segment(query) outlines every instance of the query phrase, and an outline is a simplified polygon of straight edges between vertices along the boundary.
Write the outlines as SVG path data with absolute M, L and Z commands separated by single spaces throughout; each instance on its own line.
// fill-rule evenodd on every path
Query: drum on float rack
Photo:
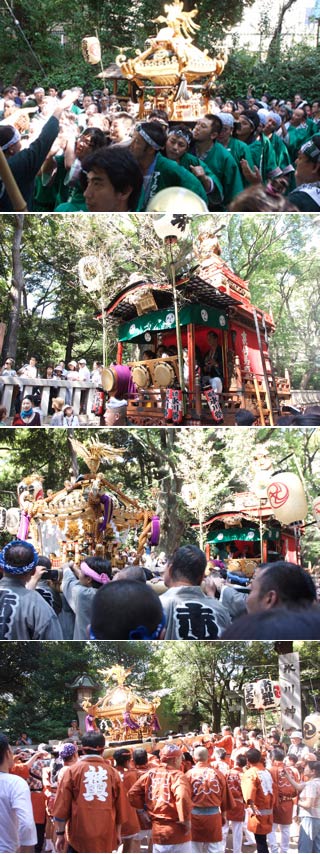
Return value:
M 148 388 L 151 384 L 151 378 L 150 373 L 146 365 L 140 364 L 136 364 L 132 369 L 132 377 L 133 381 L 138 388 Z
M 166 388 L 174 382 L 175 378 L 175 373 L 172 364 L 161 360 L 155 365 L 153 369 L 154 385 L 159 388 L 162 387 Z
M 115 394 L 117 390 L 118 380 L 117 374 L 115 369 L 111 366 L 109 367 L 103 367 L 101 373 L 101 383 L 104 390 L 110 394 L 112 393 Z

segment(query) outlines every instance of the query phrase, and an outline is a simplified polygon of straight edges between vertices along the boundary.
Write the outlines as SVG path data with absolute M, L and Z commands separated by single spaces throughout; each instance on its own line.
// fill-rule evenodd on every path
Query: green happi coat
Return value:
M 219 210 L 223 210 L 223 188 L 220 180 L 216 174 L 211 170 L 206 162 L 201 160 L 195 155 L 186 152 L 182 157 L 180 161 L 180 165 L 189 170 L 190 165 L 195 166 L 202 166 L 206 175 L 213 180 L 214 184 L 213 191 L 207 195 L 209 209 Z
M 239 194 L 244 189 L 243 182 L 239 168 L 232 154 L 218 142 L 215 142 L 209 150 L 200 156 L 200 160 L 205 162 L 212 172 L 217 175 L 223 187 L 224 203 L 225 206 L 229 204 L 235 196 Z
M 301 146 L 306 142 L 307 142 L 312 135 L 312 123 L 307 122 L 298 127 L 294 127 L 289 125 L 287 133 L 286 143 L 292 164 L 294 164 Z
M 281 170 L 282 174 L 286 176 L 288 183 L 288 192 L 295 187 L 295 181 L 294 170 L 292 165 L 287 147 L 283 139 L 274 132 L 269 138 L 271 144 L 274 150 L 277 164 Z
M 155 161 L 155 167 L 152 174 L 150 186 L 147 190 L 143 186 L 140 196 L 138 204 L 136 209 L 138 212 L 145 211 L 150 200 L 159 192 L 164 189 L 171 187 L 183 187 L 190 190 L 200 197 L 207 203 L 207 195 L 199 179 L 194 176 L 186 169 L 178 164 L 174 161 L 168 159 L 159 152 L 156 156 Z
M 228 144 L 227 149 L 231 153 L 237 164 L 240 170 L 244 186 L 244 187 L 251 186 L 247 180 L 242 173 L 241 160 L 245 159 L 252 170 L 254 170 L 254 163 L 251 151 L 249 145 L 235 137 L 230 137 Z
M 280 177 L 281 171 L 276 161 L 275 152 L 268 138 L 262 134 L 259 138 L 255 140 L 250 144 L 250 148 L 254 163 L 258 167 L 264 184 L 271 178 Z

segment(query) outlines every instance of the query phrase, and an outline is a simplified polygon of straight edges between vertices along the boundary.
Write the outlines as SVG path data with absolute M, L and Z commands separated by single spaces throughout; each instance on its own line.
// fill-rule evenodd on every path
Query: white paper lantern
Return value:
M 273 511 L 275 518 L 283 524 L 289 524 L 302 519 L 307 515 L 307 506 L 305 494 L 303 486 L 299 478 L 296 474 L 289 472 L 281 472 L 270 479 L 267 489 L 268 500 Z
M 99 63 L 101 59 L 101 48 L 99 40 L 97 37 L 85 37 L 82 41 L 81 48 L 82 46 L 82 53 L 85 60 L 90 64 L 94 65 Z
M 320 713 L 314 713 L 307 716 L 304 721 L 303 726 L 303 738 L 306 745 L 311 748 L 315 746 L 320 739 Z
M 17 535 L 19 529 L 20 519 L 20 511 L 18 507 L 13 507 L 8 510 L 6 516 L 6 527 L 9 533 L 13 535 Z
M 319 496 L 313 500 L 313 511 L 318 527 L 320 527 L 320 496 Z

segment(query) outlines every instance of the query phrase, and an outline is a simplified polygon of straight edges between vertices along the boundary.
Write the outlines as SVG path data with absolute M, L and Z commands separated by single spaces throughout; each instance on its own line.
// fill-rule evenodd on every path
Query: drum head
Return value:
M 110 393 L 116 391 L 117 380 L 117 376 L 115 371 L 110 367 L 103 367 L 101 373 L 101 383 L 104 390 Z
M 138 365 L 132 368 L 132 377 L 135 384 L 140 388 L 147 388 L 151 383 L 151 379 L 150 374 L 148 368 L 144 365 Z
M 174 381 L 175 377 L 174 369 L 171 364 L 164 361 L 159 361 L 155 366 L 153 371 L 154 377 L 154 383 L 156 387 L 162 387 L 166 388 Z

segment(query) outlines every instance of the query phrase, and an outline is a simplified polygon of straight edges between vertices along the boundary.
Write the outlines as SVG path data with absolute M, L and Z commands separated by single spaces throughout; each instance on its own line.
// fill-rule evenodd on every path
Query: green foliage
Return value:
M 97 683 L 103 685 L 98 670 L 119 663 L 132 668 L 132 680 L 144 686 L 150 654 L 149 645 L 123 643 L 119 644 L 78 642 L 42 643 L 31 644 L 19 642 L 4 645 L 1 658 L 0 675 L 0 706 L 1 730 L 8 732 L 11 739 L 15 740 L 22 731 L 26 730 L 35 742 L 56 738 L 66 738 L 67 729 L 75 713 L 75 694 L 70 685 L 76 677 L 86 671 Z
M 306 100 L 311 101 L 319 97 L 320 83 L 319 48 L 311 47 L 306 44 L 301 43 L 287 48 L 283 47 L 278 55 L 268 60 L 262 59 L 258 53 L 252 53 L 243 47 L 233 50 L 230 55 L 226 66 L 218 82 L 218 92 L 224 96 L 234 98 L 245 97 L 249 86 L 253 86 L 253 92 L 256 97 L 261 97 L 266 91 L 273 97 L 292 99 L 295 93 L 300 92 Z
M 234 727 L 239 724 L 244 682 L 266 677 L 278 679 L 278 657 L 271 642 L 236 643 L 210 642 L 166 642 L 117 643 L 99 642 L 40 642 L 33 644 L 22 642 L 3 645 L 0 668 L 0 729 L 7 732 L 13 743 L 22 731 L 26 730 L 36 743 L 53 738 L 62 739 L 66 737 L 68 725 L 75 714 L 75 692 L 69 687 L 75 678 L 86 671 L 99 686 L 94 695 L 94 699 L 103 694 L 104 688 L 99 670 L 117 663 L 132 670 L 128 683 L 141 692 L 160 694 L 162 698 L 159 715 L 163 730 L 171 729 L 180 730 L 187 716 L 190 728 L 196 728 L 203 722 L 209 723 L 217 733 L 225 722 Z M 300 655 L 301 663 L 302 698 L 305 711 L 312 711 L 320 686 L 318 674 L 320 654 L 320 643 L 297 642 L 295 646 Z M 259 722 L 252 716 L 252 723 Z

